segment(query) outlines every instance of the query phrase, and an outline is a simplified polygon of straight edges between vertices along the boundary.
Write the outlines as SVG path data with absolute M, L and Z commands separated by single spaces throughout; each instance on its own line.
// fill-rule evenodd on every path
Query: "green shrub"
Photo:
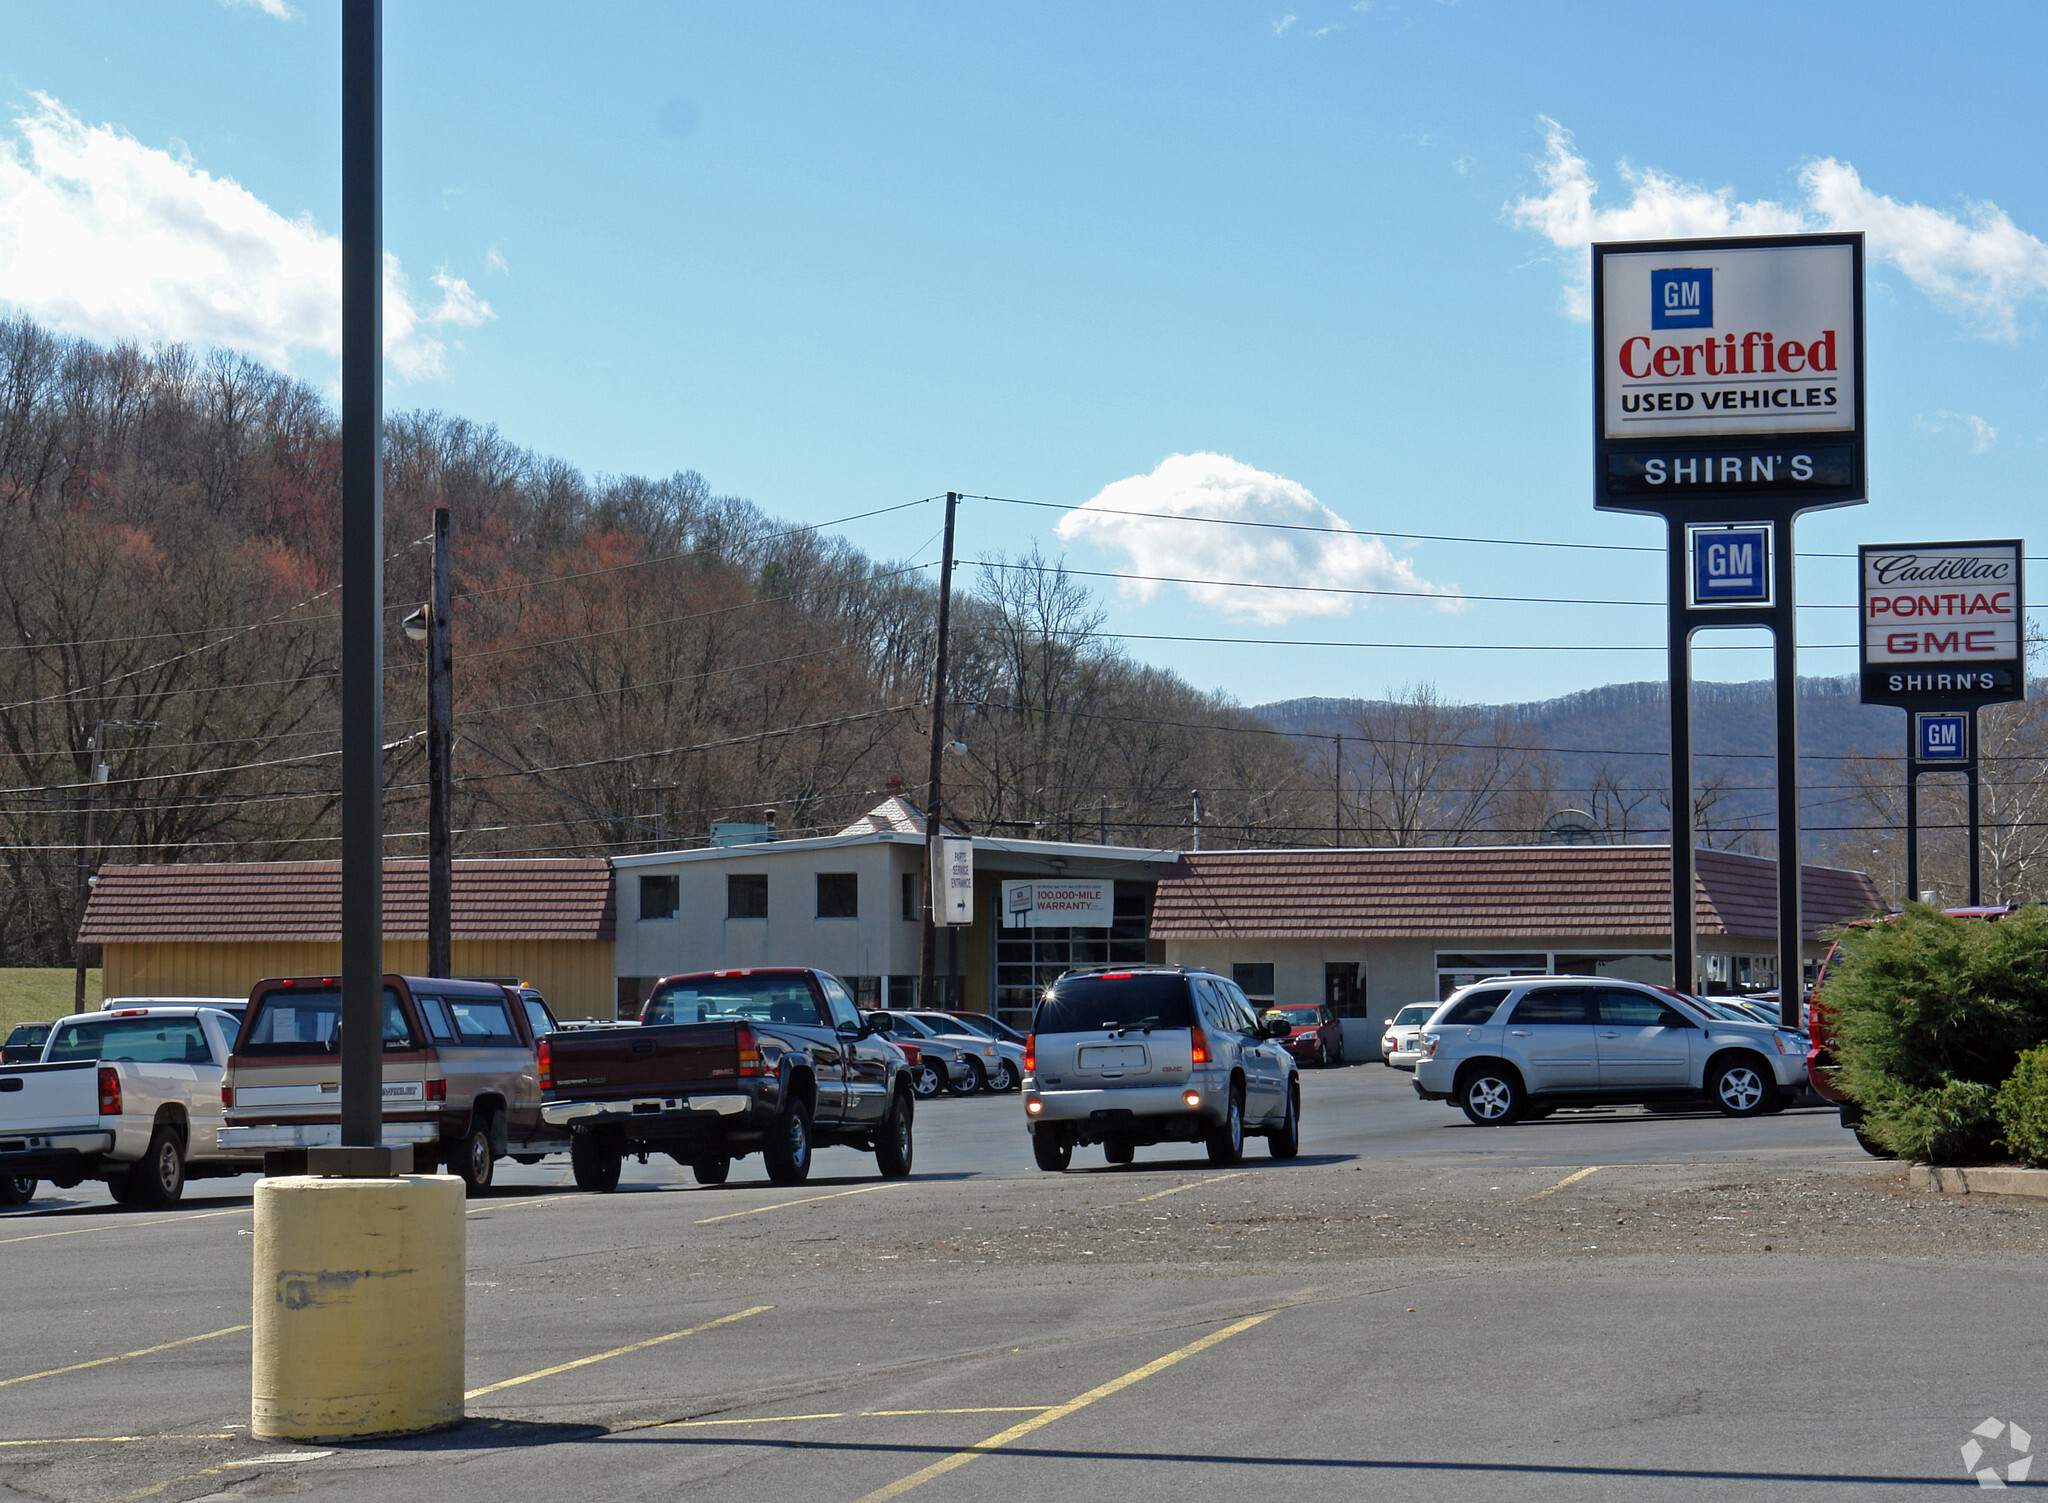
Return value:
M 1893 921 L 1847 931 L 1822 1002 L 1832 1015 L 1840 1086 L 1865 1112 L 1863 1131 L 1901 1158 L 1954 1161 L 1992 1157 L 2003 1136 L 1994 1100 L 2024 1052 L 2048 1042 L 2048 910 L 2036 905 L 1997 922 L 1949 917 L 1914 904 Z
M 2021 1161 L 2036 1165 L 2048 1165 L 2048 1047 L 2038 1047 L 2021 1055 L 2013 1072 L 1999 1089 L 1994 1100 L 1994 1109 L 2007 1147 Z

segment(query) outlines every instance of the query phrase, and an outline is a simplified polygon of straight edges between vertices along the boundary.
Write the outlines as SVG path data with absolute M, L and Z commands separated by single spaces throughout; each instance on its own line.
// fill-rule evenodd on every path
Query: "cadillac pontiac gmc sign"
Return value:
M 1764 495 L 1789 501 L 1795 510 L 1849 504 L 1864 498 L 1862 235 L 1822 235 L 1593 245 L 1597 508 L 1608 510 L 1701 516 L 1725 499 L 1735 513 Z
M 2016 541 L 1865 545 L 1859 549 L 1862 702 L 1920 709 L 2024 699 L 2023 544 Z

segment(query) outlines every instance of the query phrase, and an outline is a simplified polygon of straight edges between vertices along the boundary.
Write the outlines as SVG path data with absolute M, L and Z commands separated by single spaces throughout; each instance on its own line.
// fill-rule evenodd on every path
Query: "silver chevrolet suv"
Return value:
M 1172 1141 L 1205 1143 L 1212 1164 L 1235 1163 L 1248 1133 L 1265 1136 L 1274 1159 L 1292 1158 L 1298 1153 L 1300 1099 L 1296 1061 L 1283 1043 L 1292 1028 L 1284 1017 L 1265 1023 L 1236 984 L 1214 973 L 1189 968 L 1147 966 L 1065 974 L 1042 998 L 1024 1051 L 1024 1104 L 1036 1162 L 1044 1171 L 1066 1170 L 1076 1145 L 1100 1143 L 1110 1164 L 1129 1164 L 1138 1146 Z
M 1805 1084 L 1805 1037 L 1783 1029 L 1722 1019 L 1676 990 L 1619 981 L 1560 976 L 1486 981 L 1460 990 L 1439 1007 L 1422 1031 L 1414 1088 L 1422 1099 L 1454 1102 L 1477 1125 L 1491 1126 L 1544 1117 L 1561 1106 L 1706 1102 L 1729 1116 L 1755 1116 L 1784 1109 Z

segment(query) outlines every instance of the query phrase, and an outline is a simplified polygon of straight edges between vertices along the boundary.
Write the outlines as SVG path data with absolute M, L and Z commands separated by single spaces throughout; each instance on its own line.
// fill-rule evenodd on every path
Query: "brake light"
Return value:
M 757 1035 L 750 1025 L 738 1024 L 735 1029 L 737 1052 L 737 1076 L 741 1078 L 758 1078 L 764 1075 L 762 1057 L 759 1050 Z
M 113 1066 L 101 1065 L 98 1071 L 99 1111 L 100 1115 L 120 1115 L 123 1109 L 120 1076 Z
M 111 1015 L 117 1017 L 147 1016 L 149 1010 L 146 1008 L 116 1009 Z
M 1100 974 L 1096 979 L 1102 980 L 1121 979 L 1132 979 L 1135 973 L 1123 972 L 1106 972 Z
M 424 1082 L 423 1099 L 427 1101 L 445 1101 L 447 1097 L 447 1084 L 445 1078 L 439 1079 L 429 1079 Z
M 548 1040 L 544 1038 L 537 1045 L 537 1062 L 539 1087 L 544 1092 L 552 1089 L 551 1049 Z
M 1035 1073 L 1036 1068 L 1035 1053 L 1035 1032 L 1027 1035 L 1024 1046 L 1023 1067 L 1027 1073 Z
M 1211 1055 L 1205 1032 L 1198 1026 L 1190 1027 L 1191 1061 L 1192 1065 L 1205 1065 L 1211 1063 Z
M 221 1100 L 223 1108 L 233 1108 L 233 1087 L 224 1081 L 221 1088 Z

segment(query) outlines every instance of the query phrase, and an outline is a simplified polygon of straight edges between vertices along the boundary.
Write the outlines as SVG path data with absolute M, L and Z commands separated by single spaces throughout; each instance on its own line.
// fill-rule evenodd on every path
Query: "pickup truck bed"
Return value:
M 790 967 L 669 977 L 656 986 L 638 1027 L 553 1034 L 541 1042 L 542 1117 L 570 1134 L 572 1165 L 579 1185 L 600 1191 L 615 1188 L 626 1153 L 661 1152 L 690 1167 L 700 1183 L 723 1183 L 733 1160 L 758 1151 L 776 1183 L 799 1183 L 808 1175 L 813 1148 L 840 1144 L 875 1154 L 885 1176 L 910 1173 L 913 1100 L 903 1054 L 861 1022 L 842 983 L 824 974 Z

